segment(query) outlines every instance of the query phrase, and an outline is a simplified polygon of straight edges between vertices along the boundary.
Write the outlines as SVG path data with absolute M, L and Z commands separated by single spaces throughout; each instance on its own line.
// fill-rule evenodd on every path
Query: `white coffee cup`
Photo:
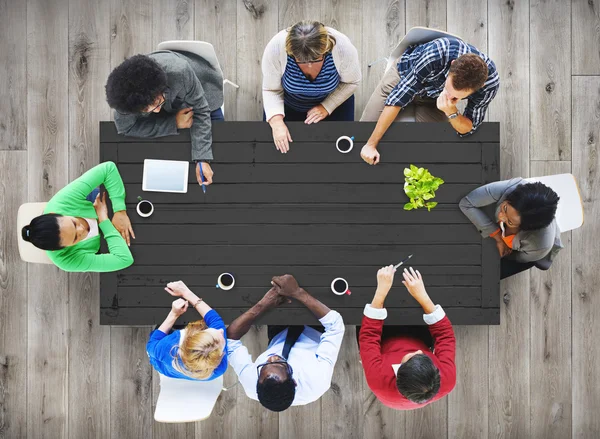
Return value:
M 217 288 L 219 288 L 223 290 L 229 290 L 233 288 L 235 284 L 235 280 L 234 276 L 230 273 L 223 273 L 219 275 L 218 280 L 216 287 Z
M 342 136 L 337 139 L 336 144 L 336 149 L 341 153 L 345 154 L 350 152 L 353 148 L 353 143 L 354 137 L 344 136 Z M 349 144 L 349 146 L 347 150 L 340 148 L 340 143 L 341 141 L 344 145 L 347 141 Z
M 136 207 L 136 210 L 138 214 L 142 217 L 148 217 L 152 215 L 154 210 L 154 206 L 149 200 L 145 200 L 141 199 L 138 203 Z M 148 212 L 147 206 L 149 206 L 149 210 Z
M 331 284 L 331 289 L 334 294 L 339 295 L 351 294 L 348 283 L 344 278 L 338 277 L 333 280 Z

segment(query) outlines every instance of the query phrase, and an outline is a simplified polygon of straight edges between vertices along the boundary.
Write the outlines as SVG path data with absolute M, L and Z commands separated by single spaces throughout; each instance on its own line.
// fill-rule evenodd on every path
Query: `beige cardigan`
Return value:
M 287 64 L 287 54 L 285 50 L 285 42 L 287 34 L 287 28 L 274 36 L 267 45 L 262 58 L 263 87 L 263 100 L 267 122 L 275 115 L 280 114 L 284 115 L 284 92 L 281 80 Z M 332 28 L 326 27 L 329 34 L 335 38 L 336 43 L 332 51 L 333 60 L 340 77 L 340 82 L 338 86 L 321 104 L 330 114 L 353 94 L 362 78 L 357 49 L 353 45 L 348 37 Z

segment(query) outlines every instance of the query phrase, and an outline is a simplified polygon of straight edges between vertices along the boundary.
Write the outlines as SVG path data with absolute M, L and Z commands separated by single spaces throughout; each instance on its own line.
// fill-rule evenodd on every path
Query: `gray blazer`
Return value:
M 192 160 L 199 161 L 213 160 L 212 147 L 211 119 L 209 114 L 223 105 L 223 94 L 222 90 L 223 78 L 221 74 L 213 69 L 205 60 L 196 55 L 187 52 L 157 51 L 148 55 L 163 68 L 167 76 L 167 83 L 168 87 L 165 93 L 165 103 L 159 113 L 141 114 L 125 114 L 115 111 L 114 116 L 118 133 L 123 135 L 146 138 L 152 138 L 178 134 L 176 123 L 176 112 L 183 108 L 192 107 L 194 112 L 192 126 L 190 130 L 192 147 Z
M 481 234 L 485 238 L 498 229 L 498 215 L 500 205 L 506 198 L 518 185 L 528 183 L 521 178 L 513 178 L 513 179 L 491 183 L 475 189 L 462 199 L 459 204 L 461 210 L 477 228 Z M 513 251 L 507 258 L 516 260 L 518 262 L 533 262 L 540 261 L 542 266 L 549 267 L 555 255 L 564 247 L 560 239 L 560 231 L 555 219 L 551 224 L 543 229 L 532 231 L 519 231 L 513 240 Z M 494 221 L 480 208 L 496 203 L 495 217 Z

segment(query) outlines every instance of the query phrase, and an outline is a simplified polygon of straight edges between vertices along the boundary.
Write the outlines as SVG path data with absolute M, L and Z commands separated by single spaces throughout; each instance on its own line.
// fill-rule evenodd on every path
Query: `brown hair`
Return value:
M 211 333 L 206 331 L 207 327 L 204 320 L 200 320 L 195 322 L 191 322 L 186 326 L 184 338 L 180 346 L 173 346 L 172 351 L 176 350 L 175 356 L 171 353 L 173 357 L 173 366 L 176 370 L 185 375 L 195 379 L 208 379 L 221 362 L 224 352 L 220 351 L 219 340 Z
M 465 90 L 471 90 L 475 91 L 481 88 L 487 79 L 488 75 L 488 69 L 487 65 L 483 59 L 477 55 L 470 53 L 459 56 L 450 66 L 449 73 L 453 75 L 452 80 L 452 84 L 455 89 L 460 91 Z
M 331 52 L 336 43 L 335 38 L 328 33 L 324 25 L 321 22 L 304 20 L 294 24 L 288 31 L 285 47 L 287 54 L 295 57 L 300 62 L 309 62 L 319 59 L 326 53 Z

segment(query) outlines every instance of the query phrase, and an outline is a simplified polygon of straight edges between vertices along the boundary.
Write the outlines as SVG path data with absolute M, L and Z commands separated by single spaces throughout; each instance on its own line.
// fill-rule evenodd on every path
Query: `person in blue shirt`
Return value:
M 146 348 L 152 366 L 161 374 L 169 377 L 192 380 L 212 380 L 224 374 L 228 366 L 226 351 L 227 347 L 226 327 L 220 315 L 194 293 L 181 281 L 169 283 L 165 289 L 171 295 L 180 298 L 173 302 L 171 311 L 159 328 L 151 333 Z M 203 319 L 188 324 L 185 329 L 171 332 L 173 326 L 178 318 L 187 311 L 189 304 L 199 312 Z

